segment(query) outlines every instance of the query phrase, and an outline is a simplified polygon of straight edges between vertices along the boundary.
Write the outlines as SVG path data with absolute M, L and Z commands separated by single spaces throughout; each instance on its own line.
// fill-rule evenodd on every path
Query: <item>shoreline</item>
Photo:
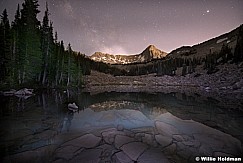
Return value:
M 83 77 L 84 87 L 84 91 L 90 91 L 92 92 L 96 90 L 106 92 L 112 91 L 123 92 L 138 92 L 136 91 L 144 92 L 154 92 L 152 91 L 158 92 L 166 90 L 185 90 L 190 91 L 196 90 L 202 92 L 211 92 L 221 94 L 243 94 L 243 64 L 241 65 L 223 64 L 225 65 L 219 65 L 219 71 L 213 74 L 207 74 L 206 71 L 199 67 L 198 70 L 193 73 L 182 76 L 170 76 L 166 75 L 162 76 L 157 76 L 156 74 L 152 74 L 136 76 L 115 76 L 95 71 L 91 71 L 91 74 Z M 243 99 L 243 95 L 242 97 L 239 99 Z
M 219 71 L 213 74 L 207 74 L 205 69 L 204 71 L 201 66 L 195 73 L 189 74 L 185 76 L 170 76 L 166 75 L 162 76 L 157 76 L 156 74 L 152 74 L 137 76 L 115 76 L 95 71 L 91 71 L 91 74 L 84 76 L 84 87 L 81 92 L 88 92 L 91 94 L 97 94 L 107 92 L 131 92 L 158 93 L 183 93 L 190 96 L 202 96 L 206 98 L 211 98 L 219 101 L 222 104 L 220 105 L 229 107 L 235 105 L 242 111 L 243 105 L 243 64 L 239 65 L 225 64 L 223 65 L 219 65 Z

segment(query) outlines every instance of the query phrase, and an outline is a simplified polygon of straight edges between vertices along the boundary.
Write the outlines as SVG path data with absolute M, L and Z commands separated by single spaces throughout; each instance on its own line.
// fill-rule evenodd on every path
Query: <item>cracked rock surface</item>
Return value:
M 113 162 L 128 163 L 136 161 L 142 163 L 147 163 L 151 162 L 155 163 L 164 162 L 193 162 L 196 156 L 230 156 L 235 157 L 240 155 L 242 151 L 241 142 L 235 138 L 227 134 L 194 121 L 183 120 L 174 116 L 169 113 L 164 113 L 159 118 L 154 121 L 154 126 L 129 129 L 124 128 L 122 131 L 115 128 L 107 128 L 91 131 L 88 133 L 75 134 L 71 136 L 57 135 L 60 141 L 56 141 L 55 145 L 49 145 L 42 148 L 44 149 L 39 148 L 22 152 L 5 157 L 3 162 L 25 162 L 33 160 L 40 162 L 46 161 L 58 163 L 65 162 L 93 162 L 102 163 Z M 48 152 L 48 158 L 45 157 Z

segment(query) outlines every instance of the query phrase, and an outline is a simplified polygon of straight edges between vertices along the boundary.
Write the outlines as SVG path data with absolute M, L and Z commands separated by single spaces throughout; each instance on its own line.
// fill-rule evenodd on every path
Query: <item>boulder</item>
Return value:
M 209 87 L 205 87 L 206 92 L 207 91 L 210 91 L 212 89 Z
M 153 135 L 149 134 L 145 134 L 143 138 L 142 139 L 143 142 L 149 145 L 154 145 L 154 139 Z
M 33 89 L 29 89 L 26 88 L 22 89 L 21 89 L 15 92 L 14 94 L 17 95 L 33 95 Z
M 124 126 L 122 124 L 118 124 L 117 127 L 118 132 L 119 131 L 123 131 L 124 130 Z
M 155 135 L 156 142 L 157 141 L 160 145 L 161 147 L 165 147 L 171 144 L 172 142 L 172 138 L 170 137 L 165 136 L 161 135 Z
M 76 110 L 77 112 L 78 106 L 74 103 L 69 103 L 68 105 L 68 109 L 75 112 Z

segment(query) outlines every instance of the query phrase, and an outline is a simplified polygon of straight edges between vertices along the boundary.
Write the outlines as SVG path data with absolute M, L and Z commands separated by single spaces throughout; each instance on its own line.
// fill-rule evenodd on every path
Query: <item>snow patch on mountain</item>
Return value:
M 217 44 L 227 40 L 229 38 L 226 38 L 228 37 L 217 40 L 216 44 L 217 42 Z

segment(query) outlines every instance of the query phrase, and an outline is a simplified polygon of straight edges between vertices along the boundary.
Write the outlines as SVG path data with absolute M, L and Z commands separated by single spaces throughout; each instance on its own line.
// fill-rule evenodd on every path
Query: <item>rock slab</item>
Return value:
M 118 150 L 122 145 L 129 143 L 129 142 L 133 142 L 134 140 L 134 139 L 127 136 L 121 135 L 116 135 L 115 140 L 115 146 Z
M 148 146 L 140 142 L 134 142 L 126 144 L 121 147 L 122 151 L 133 160 L 136 161 L 141 154 L 148 148 Z
M 67 142 L 62 145 L 63 146 L 69 145 L 78 147 L 82 148 L 80 147 L 87 148 L 91 148 L 95 147 L 100 143 L 101 139 L 101 138 L 96 136 L 92 134 L 87 134 L 85 135 L 84 135 L 80 137 L 73 140 Z
M 139 157 L 138 162 L 141 163 L 169 163 L 169 161 L 160 150 L 156 149 L 150 149 L 146 151 Z

